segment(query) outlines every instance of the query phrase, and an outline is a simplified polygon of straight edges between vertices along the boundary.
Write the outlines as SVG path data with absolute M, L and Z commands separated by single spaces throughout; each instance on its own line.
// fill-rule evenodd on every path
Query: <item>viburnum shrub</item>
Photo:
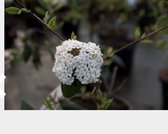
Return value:
M 167 16 L 161 19 L 157 22 L 158 26 L 154 31 L 148 34 L 140 34 L 138 31 L 138 35 L 143 35 L 140 37 L 138 39 L 130 43 L 125 45 L 117 50 L 109 49 L 108 53 L 109 57 L 102 54 L 100 47 L 96 44 L 92 42 L 83 42 L 76 40 L 76 36 L 72 33 L 71 39 L 65 39 L 53 30 L 56 24 L 57 26 L 56 17 L 50 18 L 46 12 L 43 20 L 36 15 L 35 13 L 28 9 L 21 3 L 17 0 L 13 0 L 22 8 L 14 7 L 10 7 L 6 8 L 6 12 L 13 15 L 17 15 L 22 13 L 22 12 L 30 14 L 35 18 L 46 28 L 50 31 L 60 40 L 60 45 L 56 46 L 55 61 L 52 71 L 53 71 L 62 84 L 62 89 L 63 95 L 58 102 L 54 102 L 56 101 L 50 95 L 44 102 L 45 106 L 49 109 L 54 109 L 53 106 L 58 104 L 59 102 L 63 109 L 109 109 L 113 103 L 111 98 L 106 93 L 101 90 L 100 84 L 104 82 L 100 79 L 102 72 L 102 68 L 103 64 L 107 57 L 112 59 L 115 54 L 130 46 L 131 46 L 146 40 L 148 38 L 168 28 L 168 18 Z M 89 85 L 91 90 L 87 90 Z M 79 102 L 78 104 L 73 102 Z M 78 105 L 79 103 L 84 105 Z M 137 30 L 136 33 L 137 35 Z

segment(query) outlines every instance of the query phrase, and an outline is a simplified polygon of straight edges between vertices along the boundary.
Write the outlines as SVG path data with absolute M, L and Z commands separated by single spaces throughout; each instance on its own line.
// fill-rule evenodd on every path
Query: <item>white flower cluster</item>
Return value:
M 101 52 L 99 46 L 94 43 L 90 42 L 86 43 L 75 40 L 69 40 L 71 39 L 64 41 L 60 46 L 56 47 L 56 51 L 55 58 L 56 59 L 55 64 L 53 68 L 53 70 L 60 81 L 64 84 L 70 85 L 75 81 L 73 80 L 77 79 L 83 84 L 94 83 L 98 81 L 101 74 L 101 67 L 103 63 L 102 53 Z

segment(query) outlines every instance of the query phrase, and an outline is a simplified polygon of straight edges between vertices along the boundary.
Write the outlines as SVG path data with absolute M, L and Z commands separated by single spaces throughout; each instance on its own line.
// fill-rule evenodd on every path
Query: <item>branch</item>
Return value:
M 59 39 L 62 41 L 64 41 L 64 38 L 57 33 L 52 29 L 48 27 L 48 25 L 43 22 L 44 21 L 40 19 L 36 14 L 31 11 L 30 10 L 30 14 L 35 18 L 43 25 L 51 32 Z M 26 8 L 24 5 L 17 0 L 14 0 L 17 4 L 23 8 Z
M 157 30 L 152 32 L 148 34 L 142 38 L 140 38 L 128 44 L 127 44 L 124 46 L 115 51 L 114 50 L 114 54 L 115 54 L 130 46 L 134 45 L 142 41 L 143 40 L 155 35 L 161 31 L 162 31 L 168 28 L 168 25 L 166 25 L 162 27 Z

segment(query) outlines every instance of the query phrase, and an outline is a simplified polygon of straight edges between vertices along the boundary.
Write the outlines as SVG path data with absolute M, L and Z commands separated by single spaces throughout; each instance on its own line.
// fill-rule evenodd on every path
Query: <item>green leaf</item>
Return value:
M 49 17 L 48 10 L 45 14 L 44 19 L 43 17 L 43 21 L 47 24 L 47 23 L 49 19 Z
M 109 57 L 109 58 L 113 56 L 114 55 L 113 50 L 113 48 L 112 47 L 108 47 L 107 50 L 106 50 L 104 55 L 106 56 L 104 57 Z
M 44 9 L 40 7 L 36 7 L 35 10 L 37 13 L 43 16 L 45 15 L 45 10 Z
M 9 14 L 13 15 L 17 15 L 21 13 L 20 8 L 14 7 L 9 7 L 4 10 Z
M 56 25 L 56 17 L 53 17 L 53 19 L 52 17 L 48 23 L 48 27 L 50 28 L 54 28 Z
M 151 44 L 152 42 L 152 40 L 146 39 L 144 40 L 143 40 L 139 43 L 146 44 Z
M 159 18 L 156 24 L 158 28 L 159 28 L 168 24 L 168 16 L 163 16 Z
M 77 93 L 80 93 L 81 91 L 82 84 L 78 81 L 77 80 L 75 81 L 74 82 L 72 85 L 63 85 L 62 83 L 62 92 L 65 97 L 71 97 Z
M 59 2 L 54 5 L 54 10 L 57 11 L 63 7 L 62 3 Z
M 77 37 L 73 31 L 71 34 L 71 38 L 72 40 L 76 40 L 77 38 Z
M 140 29 L 141 28 L 137 27 L 134 32 L 135 37 L 138 38 L 140 37 L 141 33 Z
M 47 97 L 44 101 L 44 105 L 50 110 L 53 110 L 52 105 L 51 96 Z
M 73 103 L 75 102 L 68 100 L 70 99 L 65 98 L 60 100 L 59 101 L 59 102 L 63 110 L 87 110 L 85 108 L 81 106 L 76 103 Z
M 19 11 L 26 13 L 30 13 L 32 11 L 25 8 L 21 8 L 21 10 Z
M 31 105 L 26 102 L 27 101 L 22 100 L 21 103 L 21 110 L 35 110 Z
M 97 109 L 100 110 L 107 110 L 110 106 L 112 103 L 112 99 L 107 99 L 109 100 L 105 100 L 101 105 L 98 105 Z
M 141 38 L 144 38 L 146 35 L 146 33 L 143 33 L 141 36 Z
M 161 16 L 156 23 L 157 28 L 164 27 L 162 26 L 168 25 L 168 16 Z M 168 34 L 168 29 L 166 29 L 162 31 L 162 33 L 167 34 Z

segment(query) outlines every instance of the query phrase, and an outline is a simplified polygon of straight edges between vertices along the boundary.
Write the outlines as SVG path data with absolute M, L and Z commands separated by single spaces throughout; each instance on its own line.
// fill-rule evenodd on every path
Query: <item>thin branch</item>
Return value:
M 115 51 L 114 50 L 114 54 L 115 54 L 121 51 L 126 48 L 136 44 L 142 41 L 143 40 L 155 35 L 161 31 L 162 31 L 168 28 L 168 25 L 166 25 L 162 27 L 157 30 L 152 32 L 148 34 L 142 38 L 140 38 L 128 44 L 127 44 Z
M 93 83 L 93 87 L 94 87 L 92 92 L 91 93 L 92 95 L 96 92 L 100 99 L 102 97 L 102 93 L 100 89 L 100 83 L 98 81 L 97 83 Z
M 39 20 L 39 22 L 40 22 L 49 30 L 55 35 L 62 41 L 64 41 L 63 37 L 61 36 L 52 29 L 47 26 L 47 24 L 46 24 L 35 14 L 31 12 L 31 13 L 35 18 Z
M 47 24 L 43 22 L 43 20 L 39 18 L 36 14 L 31 11 L 30 10 L 30 14 L 35 18 L 43 25 L 51 32 L 58 38 L 62 41 L 64 41 L 64 38 L 54 31 L 53 29 L 49 28 Z M 14 0 L 17 4 L 23 8 L 26 8 L 24 5 L 17 0 Z
M 96 90 L 96 87 L 94 87 L 91 93 L 92 94 L 94 94 Z

